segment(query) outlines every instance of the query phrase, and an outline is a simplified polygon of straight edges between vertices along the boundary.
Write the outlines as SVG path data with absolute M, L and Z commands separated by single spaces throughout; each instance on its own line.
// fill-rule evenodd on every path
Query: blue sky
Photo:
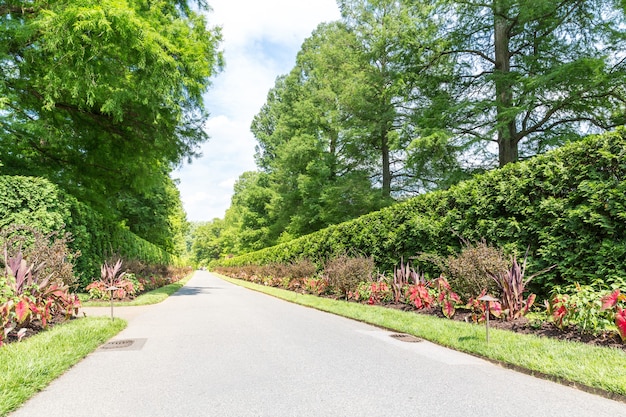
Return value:
M 234 183 L 243 172 L 255 169 L 253 154 L 256 143 L 250 131 L 251 120 L 265 102 L 268 90 L 273 87 L 276 77 L 290 71 L 294 65 L 296 55 L 302 43 L 320 23 L 338 19 L 340 15 L 335 0 L 208 0 L 214 11 L 208 16 L 210 25 L 222 27 L 224 41 L 222 45 L 225 54 L 226 66 L 224 71 L 213 80 L 213 86 L 206 96 L 206 104 L 211 116 L 206 125 L 206 129 L 212 139 L 200 148 L 203 156 L 175 171 L 171 176 L 180 180 L 179 188 L 183 204 L 189 221 L 205 221 L 223 217 L 232 196 Z

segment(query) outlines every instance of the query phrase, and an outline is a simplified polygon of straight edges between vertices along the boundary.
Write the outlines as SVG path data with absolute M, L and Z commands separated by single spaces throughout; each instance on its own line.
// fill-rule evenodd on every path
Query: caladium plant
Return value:
M 626 342 L 626 309 L 622 309 L 621 307 L 618 307 L 617 310 L 615 322 L 616 325 L 622 341 Z
M 433 297 L 429 292 L 427 284 L 421 282 L 416 284 L 410 285 L 407 288 L 408 297 L 411 302 L 418 309 L 429 308 L 435 301 Z
M 621 293 L 620 289 L 615 289 L 615 290 L 601 299 L 602 303 L 602 310 L 612 309 L 616 308 L 615 317 L 615 324 L 622 340 L 626 342 L 626 310 L 617 304 L 620 302 L 626 301 L 626 294 Z
M 436 297 L 437 302 L 441 305 L 443 313 L 445 317 L 450 318 L 455 314 L 457 305 L 461 304 L 461 300 L 458 294 L 452 291 L 452 289 L 445 276 L 441 275 L 440 277 L 434 280 L 433 285 L 437 294 Z
M 480 323 L 486 320 L 487 304 L 489 309 L 490 317 L 501 318 L 503 313 L 503 311 L 501 303 L 497 301 L 492 301 L 486 302 L 479 300 L 488 293 L 485 288 L 481 293 L 481 294 L 474 298 L 475 297 L 470 298 L 465 308 L 470 309 L 472 313 L 471 317 L 474 323 Z

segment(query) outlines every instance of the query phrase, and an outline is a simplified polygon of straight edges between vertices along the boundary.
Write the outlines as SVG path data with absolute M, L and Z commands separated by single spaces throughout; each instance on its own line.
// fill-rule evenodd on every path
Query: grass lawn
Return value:
M 176 282 L 142 294 L 131 301 L 125 302 L 114 302 L 114 306 L 138 306 L 156 304 L 163 301 L 172 294 L 180 289 L 190 280 L 193 275 L 193 272 L 184 278 Z M 88 294 L 84 293 L 78 295 L 80 297 L 82 306 L 87 307 L 106 307 L 110 306 L 110 301 L 90 301 Z
M 108 318 L 94 317 L 76 319 L 54 327 L 17 343 L 11 343 L 0 348 L 0 416 L 4 416 L 17 408 L 36 393 L 45 388 L 48 384 L 101 345 L 126 327 L 126 322 L 120 319 L 111 320 Z
M 490 328 L 488 345 L 486 342 L 485 325 L 461 322 L 387 308 L 318 297 L 233 279 L 217 274 L 229 282 L 265 293 L 295 303 L 357 320 L 395 331 L 410 334 L 456 350 L 479 356 L 532 374 L 608 396 L 626 402 L 626 352 L 619 349 L 591 346 L 586 344 L 539 337 Z

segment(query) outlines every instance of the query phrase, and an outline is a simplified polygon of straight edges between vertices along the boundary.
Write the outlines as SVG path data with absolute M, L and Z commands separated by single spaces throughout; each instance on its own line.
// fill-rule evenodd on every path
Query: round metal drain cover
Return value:
M 130 347 L 134 342 L 134 340 L 118 340 L 116 341 L 112 341 L 107 343 L 100 348 L 102 349 L 118 349 Z
M 393 338 L 404 342 L 413 343 L 421 342 L 423 340 L 421 339 L 416 337 L 408 334 L 391 334 L 390 336 Z

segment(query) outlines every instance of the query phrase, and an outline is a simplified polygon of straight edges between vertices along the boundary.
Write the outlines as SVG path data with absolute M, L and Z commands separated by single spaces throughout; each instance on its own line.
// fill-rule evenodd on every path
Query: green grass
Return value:
M 161 302 L 174 293 L 179 290 L 190 280 L 193 275 L 193 272 L 184 278 L 176 282 L 142 294 L 133 300 L 128 302 L 114 302 L 114 306 L 138 306 L 156 304 Z M 88 294 L 79 294 L 82 306 L 87 307 L 106 307 L 110 306 L 110 301 L 90 301 Z
M 33 395 L 44 388 L 53 380 L 109 339 L 126 327 L 126 322 L 120 319 L 111 320 L 107 318 L 94 317 L 77 319 L 54 327 L 17 343 L 8 344 L 0 348 L 0 416 L 4 416 L 16 409 Z
M 490 329 L 488 345 L 486 341 L 485 326 L 428 316 L 377 306 L 372 306 L 295 293 L 291 291 L 254 284 L 244 281 L 231 279 L 220 275 L 224 280 L 292 302 L 399 332 L 407 333 L 453 349 L 492 360 L 508 366 L 527 371 L 532 374 L 598 392 L 623 401 L 626 397 L 626 353 L 622 350 L 515 333 L 496 329 Z

